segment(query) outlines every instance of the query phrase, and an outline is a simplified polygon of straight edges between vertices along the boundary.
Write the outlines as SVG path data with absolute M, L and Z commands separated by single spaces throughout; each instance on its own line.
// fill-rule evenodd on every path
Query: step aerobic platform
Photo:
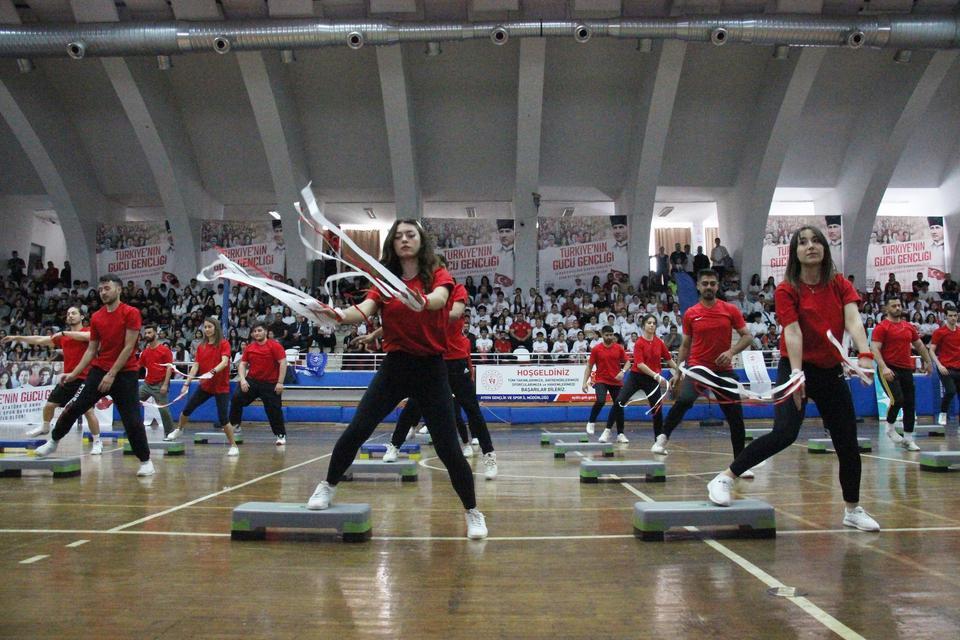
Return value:
M 225 434 L 221 431 L 215 431 L 213 432 L 199 432 L 195 434 L 193 440 L 194 444 L 228 444 L 228 440 Z M 237 445 L 243 444 L 243 438 L 242 434 L 234 434 L 234 439 Z
M 79 456 L 63 457 L 46 457 L 42 458 L 22 456 L 20 457 L 0 458 L 0 477 L 20 477 L 23 471 L 32 470 L 47 470 L 52 472 L 54 479 L 81 475 L 81 460 Z
M 100 436 L 102 440 L 120 440 L 126 438 L 126 431 L 101 431 Z M 93 437 L 90 431 L 83 431 L 83 439 L 92 443 Z
M 185 446 L 182 441 L 177 440 L 173 441 L 148 441 L 149 450 L 163 451 L 165 455 L 172 456 L 185 455 Z M 129 441 L 124 441 L 123 446 L 123 455 L 133 455 L 133 451 Z
M 833 443 L 831 438 L 812 438 L 808 439 L 807 448 L 809 453 L 826 453 L 833 450 Z M 858 449 L 862 452 L 867 452 L 872 450 L 872 444 L 869 438 L 858 437 Z
M 352 465 L 346 470 L 342 479 L 345 481 L 350 481 L 354 479 L 354 474 L 398 475 L 405 482 L 416 482 L 418 479 L 418 463 L 412 460 L 398 460 L 395 462 L 384 462 L 381 460 L 360 459 L 354 461 Z
M 231 538 L 235 540 L 262 540 L 266 538 L 268 530 L 299 530 L 324 531 L 334 530 L 341 535 L 344 542 L 359 542 L 369 540 L 372 534 L 371 519 L 371 510 L 369 504 L 335 504 L 324 510 L 310 510 L 302 503 L 247 502 L 235 507 L 232 513 Z
M 360 447 L 359 459 L 372 459 L 375 455 L 382 456 L 386 451 L 386 444 L 365 444 Z M 399 447 L 399 454 L 411 460 L 419 460 L 421 457 L 421 446 L 418 444 L 404 444 Z
M 540 442 L 541 446 L 554 445 L 557 441 L 574 442 L 574 441 L 585 442 L 589 441 L 588 435 L 583 432 L 542 432 L 540 435 Z
M 666 482 L 665 466 L 663 462 L 646 460 L 629 460 L 603 461 L 584 459 L 580 465 L 580 483 L 597 483 L 602 475 L 615 475 L 619 478 L 643 476 L 649 482 Z
M 924 435 L 934 437 L 945 437 L 946 433 L 946 430 L 944 426 L 936 424 L 916 424 L 914 427 L 914 435 Z M 904 431 L 902 424 L 897 424 L 896 431 L 898 434 L 903 435 Z
M 926 471 L 945 472 L 957 467 L 960 466 L 960 451 L 926 451 L 921 452 L 919 461 L 921 469 Z
M 772 428 L 752 428 L 745 430 L 745 439 L 749 441 L 760 437 L 768 434 L 772 432 Z
M 566 442 L 558 441 L 554 443 L 554 458 L 564 458 L 567 453 L 576 451 L 581 453 L 594 452 L 600 452 L 605 457 L 614 457 L 614 445 L 611 443 L 589 442 L 585 443 L 577 442 Z
M 635 502 L 633 520 L 634 535 L 645 541 L 662 541 L 666 532 L 671 528 L 692 526 L 703 527 L 738 526 L 746 536 L 760 538 L 772 538 L 776 535 L 775 512 L 771 505 L 755 499 L 733 500 L 729 507 L 719 507 L 708 501 Z
M 33 450 L 46 442 L 46 439 L 24 439 L 22 440 L 13 439 L 9 440 L 0 440 L 0 453 L 8 449 L 16 449 Z

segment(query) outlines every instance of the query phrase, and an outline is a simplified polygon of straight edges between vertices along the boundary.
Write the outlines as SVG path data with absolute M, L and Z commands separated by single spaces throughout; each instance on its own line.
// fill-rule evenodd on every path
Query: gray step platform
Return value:
M 177 440 L 173 441 L 148 441 L 149 450 L 163 451 L 168 456 L 185 455 L 185 445 L 182 441 Z M 129 441 L 124 441 L 123 446 L 123 455 L 133 455 L 133 451 Z
M 614 457 L 614 444 L 610 443 L 588 442 L 584 443 L 578 442 L 566 442 L 558 441 L 554 443 L 554 458 L 564 458 L 567 453 L 575 451 L 583 453 L 592 452 L 600 452 L 605 457 Z
M 418 480 L 418 463 L 411 460 L 399 460 L 395 462 L 384 462 L 381 460 L 364 460 L 355 460 L 351 466 L 346 470 L 342 479 L 346 481 L 352 480 L 355 473 L 366 474 L 376 474 L 399 475 L 402 481 L 407 482 L 414 482 Z
M 231 538 L 235 540 L 265 540 L 268 530 L 286 529 L 307 530 L 335 530 L 342 535 L 344 542 L 357 542 L 369 540 L 372 534 L 371 519 L 371 510 L 369 504 L 335 504 L 324 510 L 309 510 L 304 503 L 247 502 L 236 507 L 232 515 Z
M 580 483 L 597 483 L 601 475 L 613 474 L 620 477 L 644 476 L 648 482 L 666 482 L 665 466 L 663 462 L 646 460 L 632 460 L 602 461 L 583 459 L 580 465 Z
M 431 447 L 433 443 L 432 438 L 429 433 L 424 434 L 416 433 L 412 439 L 408 439 L 408 443 L 409 442 L 420 445 L 431 445 Z
M 0 458 L 0 477 L 20 477 L 25 470 L 48 470 L 52 472 L 54 478 L 77 476 L 81 474 L 81 460 L 80 456 L 64 457 L 50 457 L 42 458 L 22 456 L 22 457 Z
M 8 449 L 18 449 L 33 450 L 46 442 L 46 439 L 12 439 L 8 440 L 0 440 L 0 453 Z
M 589 441 L 588 435 L 584 432 L 542 432 L 540 435 L 540 446 L 553 445 L 558 441 L 572 442 L 574 441 L 585 442 Z
M 945 472 L 951 470 L 951 467 L 956 467 L 960 466 L 960 451 L 921 451 L 919 462 L 921 469 L 926 471 Z
M 745 440 L 752 440 L 768 434 L 772 432 L 772 428 L 754 428 L 750 429 L 745 429 Z
M 112 440 L 126 439 L 126 431 L 101 431 L 100 434 L 101 439 Z M 91 432 L 87 431 L 83 431 L 83 439 L 92 442 L 93 438 Z
M 812 438 L 808 440 L 807 448 L 809 453 L 826 453 L 833 450 L 833 443 L 831 438 Z M 869 438 L 858 437 L 858 446 L 860 452 L 872 451 L 872 444 Z
M 635 502 L 633 520 L 634 535 L 645 541 L 662 541 L 667 530 L 676 527 L 694 526 L 699 527 L 739 526 L 742 532 L 751 537 L 771 538 L 776 536 L 775 512 L 771 505 L 755 499 L 733 500 L 729 507 L 719 507 L 708 501 Z
M 212 432 L 199 432 L 194 435 L 194 444 L 228 444 L 228 440 L 225 434 L 221 431 L 216 431 Z M 243 436 L 240 434 L 235 434 L 234 437 L 236 444 L 243 444 Z
M 936 424 L 915 424 L 914 429 L 914 435 L 923 435 L 935 437 L 945 437 L 946 433 L 946 430 L 944 426 Z M 903 427 L 898 424 L 895 431 L 902 436 L 904 432 Z
M 386 444 L 363 444 L 360 449 L 359 459 L 371 459 L 376 455 L 382 456 L 386 451 Z M 418 444 L 404 444 L 399 447 L 400 455 L 405 456 L 411 460 L 419 460 L 421 457 L 421 446 Z

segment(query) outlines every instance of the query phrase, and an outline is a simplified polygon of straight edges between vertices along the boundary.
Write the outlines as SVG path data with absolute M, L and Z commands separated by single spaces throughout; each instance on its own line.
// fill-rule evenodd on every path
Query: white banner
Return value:
M 583 394 L 581 386 L 585 365 L 551 364 L 547 365 L 477 365 L 475 374 L 477 395 L 481 401 L 509 401 L 513 400 L 547 402 L 578 402 L 595 400 L 594 394 Z
M 169 282 L 172 278 L 172 267 L 175 261 L 175 256 L 172 236 L 167 229 L 164 222 L 132 222 L 112 225 L 98 225 L 97 263 L 99 275 L 116 275 L 125 282 L 131 280 L 141 285 L 146 280 L 151 280 L 154 286 L 163 281 Z
M 929 283 L 929 291 L 940 292 L 945 275 L 946 263 L 943 217 L 921 217 L 877 216 L 868 249 L 867 286 L 872 288 L 874 281 L 879 281 L 882 288 L 893 273 L 903 292 L 911 292 L 911 283 L 915 281 L 917 273 L 922 274 L 922 278 Z
M 796 230 L 804 226 L 813 226 L 821 230 L 826 237 L 830 246 L 831 257 L 839 273 L 844 273 L 842 219 L 840 215 L 826 216 L 780 216 L 770 215 L 767 219 L 762 252 L 761 279 L 765 282 L 771 275 L 777 284 L 783 280 L 789 252 L 789 243 Z
M 606 282 L 609 274 L 614 273 L 616 281 L 629 274 L 628 242 L 629 232 L 625 216 L 616 215 L 573 218 L 538 218 L 538 249 L 540 290 L 550 287 L 569 290 L 575 288 L 579 279 L 583 290 L 591 291 L 591 283 L 594 277 L 599 277 L 601 283 Z
M 232 261 L 250 270 L 252 274 L 279 279 L 283 279 L 285 272 L 285 255 L 286 251 L 282 228 L 274 221 L 235 221 L 205 220 L 201 227 L 201 255 L 203 264 L 208 265 L 214 262 L 221 251 Z
M 54 388 L 54 385 L 36 387 L 26 386 L 20 388 L 0 391 L 0 424 L 21 425 L 30 425 L 41 424 L 41 410 L 47 399 Z
M 514 247 L 515 233 L 513 220 L 424 218 L 422 222 L 425 230 L 434 236 L 437 249 L 446 259 L 448 269 L 456 280 L 462 283 L 466 277 L 471 277 L 478 286 L 483 275 L 491 278 L 493 286 L 512 287 L 514 282 Z

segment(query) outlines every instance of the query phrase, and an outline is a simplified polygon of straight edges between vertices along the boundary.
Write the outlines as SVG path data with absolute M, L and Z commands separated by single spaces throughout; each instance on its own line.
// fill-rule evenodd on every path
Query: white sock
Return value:
M 904 432 L 903 436 L 905 441 L 909 442 L 914 440 L 914 433 L 912 432 Z
M 92 434 L 92 442 L 98 442 L 100 441 L 101 437 L 99 433 L 95 434 Z

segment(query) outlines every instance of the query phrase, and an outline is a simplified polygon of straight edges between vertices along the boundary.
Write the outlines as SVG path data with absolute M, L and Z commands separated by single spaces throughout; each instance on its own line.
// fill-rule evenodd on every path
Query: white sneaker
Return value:
M 175 429 L 165 436 L 164 439 L 166 441 L 172 441 L 176 440 L 181 437 L 183 431 L 179 428 L 175 428 Z
M 42 424 L 41 426 L 35 428 L 25 433 L 25 437 L 31 438 L 35 437 L 49 433 L 49 428 L 45 428 Z
M 901 445 L 903 449 L 913 452 L 920 451 L 921 449 L 915 442 L 912 437 L 908 438 L 903 438 Z
M 749 469 L 743 473 L 739 476 L 739 478 L 744 479 L 753 479 L 755 478 L 755 474 L 753 470 Z
M 91 448 L 90 455 L 102 455 L 103 451 L 103 445 L 102 440 L 98 440 L 94 441 Z
M 880 531 L 879 525 L 862 507 L 858 506 L 852 510 L 846 509 L 842 524 L 845 526 L 856 528 L 863 531 Z
M 51 438 L 51 439 L 35 449 L 35 457 L 41 458 L 49 455 L 53 453 L 57 450 L 58 443 Z
M 480 443 L 478 438 L 472 438 L 470 444 L 475 447 L 478 447 Z
M 462 453 L 465 458 L 473 457 L 474 451 L 470 444 L 466 444 L 462 446 Z
M 948 419 L 947 413 L 942 412 L 938 414 L 937 423 L 938 425 L 942 426 L 946 426 L 947 424 L 947 417 Z
M 388 443 L 386 446 L 386 451 L 382 459 L 384 463 L 385 462 L 396 462 L 398 458 L 399 450 L 396 446 L 392 445 L 392 443 Z
M 610 441 L 612 437 L 612 429 L 606 428 L 599 437 L 598 440 L 601 443 L 606 443 Z
M 903 437 L 897 433 L 896 428 L 896 423 L 894 424 L 887 423 L 885 430 L 887 437 L 894 443 L 899 444 L 903 442 Z
M 336 491 L 336 487 L 331 485 L 325 480 L 318 484 L 313 494 L 309 499 L 307 503 L 307 508 L 311 510 L 324 510 L 328 508 L 332 502 Z
M 587 434 L 592 436 L 595 432 L 595 424 L 591 422 L 587 422 L 586 425 L 585 429 Z
M 467 528 L 467 535 L 468 539 L 483 539 L 487 537 L 488 533 L 484 516 L 478 509 L 474 508 L 467 511 L 465 517 Z
M 155 468 L 151 459 L 141 463 L 136 475 L 139 477 L 144 477 L 153 476 L 156 472 Z
M 482 455 L 482 462 L 484 469 L 484 475 L 487 480 L 492 480 L 496 478 L 498 474 L 498 466 L 495 452 L 490 452 Z
M 616 442 L 621 444 L 625 444 L 629 442 L 628 438 L 626 437 L 624 433 L 621 433 L 617 435 Z
M 733 480 L 722 473 L 721 473 L 708 483 L 707 489 L 710 501 L 719 506 L 729 507 L 731 503 L 731 490 L 733 486 Z
M 282 436 L 277 436 L 275 443 L 276 446 L 285 446 L 287 441 L 285 435 L 280 435 Z
M 651 447 L 650 451 L 653 453 L 663 455 L 667 455 L 668 453 L 666 446 L 668 440 L 666 434 L 661 434 L 656 437 L 655 444 Z
M 233 427 L 233 431 L 235 435 L 238 435 L 242 433 L 242 427 L 238 425 L 238 426 Z
M 429 431 L 426 425 L 423 425 L 418 431 L 419 434 L 427 434 Z
M 234 446 L 230 446 L 226 455 L 229 457 L 238 457 L 239 455 L 239 447 L 236 445 L 232 445 Z

